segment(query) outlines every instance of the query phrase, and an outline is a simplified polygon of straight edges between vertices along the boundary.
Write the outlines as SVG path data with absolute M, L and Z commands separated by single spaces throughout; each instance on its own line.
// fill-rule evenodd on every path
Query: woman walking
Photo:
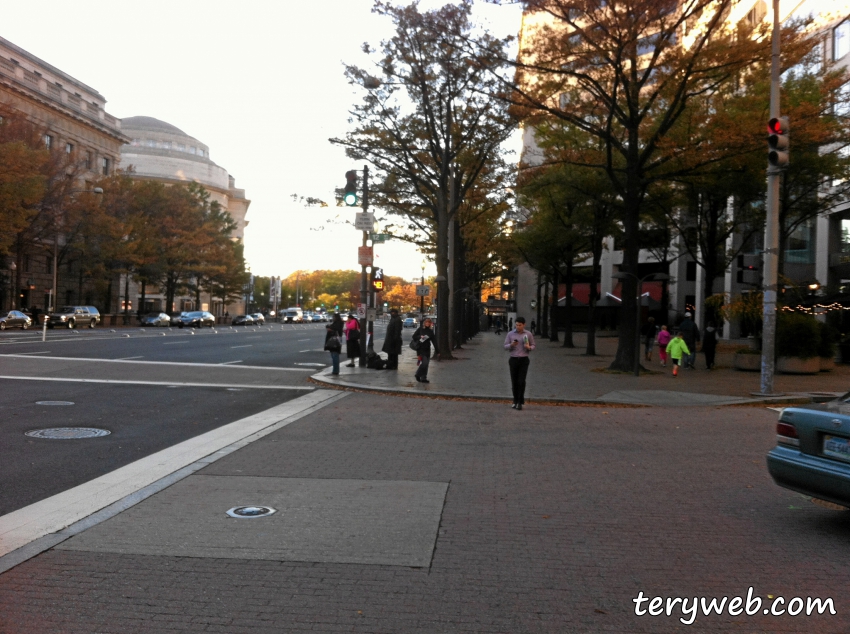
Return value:
M 342 346 L 343 326 L 343 321 L 337 312 L 333 318 L 332 322 L 326 326 L 326 337 L 324 349 L 330 352 L 332 361 L 332 375 L 339 375 L 339 359 Z
M 514 403 L 511 407 L 521 411 L 524 404 L 524 395 L 529 364 L 529 352 L 535 349 L 534 338 L 530 332 L 525 331 L 525 317 L 517 317 L 514 330 L 509 331 L 503 347 L 510 352 L 509 364 Z
M 417 344 L 416 349 L 419 365 L 415 374 L 415 378 L 418 382 L 425 383 L 430 383 L 427 377 L 431 353 L 431 346 L 434 345 L 434 351 L 439 354 L 436 343 L 435 334 L 432 328 L 432 320 L 426 316 L 422 324 L 413 334 L 412 341 Z
M 672 338 L 672 336 L 666 325 L 662 325 L 657 337 L 657 340 L 659 348 L 659 355 L 662 367 L 666 367 L 667 357 L 668 359 L 667 346 Z
M 348 318 L 345 324 L 345 329 L 346 351 L 349 362 L 346 367 L 355 367 L 355 359 L 360 358 L 360 331 L 359 322 L 353 314 L 349 314 Z

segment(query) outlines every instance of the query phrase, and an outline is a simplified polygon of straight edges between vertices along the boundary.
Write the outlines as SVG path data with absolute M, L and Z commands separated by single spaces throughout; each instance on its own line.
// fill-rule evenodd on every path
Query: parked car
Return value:
M 185 311 L 181 311 L 179 312 L 174 312 L 168 313 L 171 321 L 171 326 L 180 326 L 181 317 L 187 312 Z
M 164 327 L 171 327 L 171 317 L 166 313 L 158 311 L 149 313 L 143 316 L 140 321 L 141 326 Z
M 253 322 L 256 324 L 263 325 L 265 322 L 265 318 L 263 314 L 261 313 L 257 313 L 250 315 L 253 318 Z
M 93 329 L 100 321 L 100 313 L 94 306 L 65 306 L 61 310 L 49 315 L 47 324 L 48 328 L 59 327 L 64 327 L 72 329 L 78 326 L 87 326 Z
M 22 312 L 15 310 L 9 310 L 11 311 L 0 312 L 0 330 L 4 330 L 8 328 L 15 328 L 19 327 L 23 330 L 29 328 L 32 323 L 31 318 Z
M 411 317 L 407 317 L 403 322 L 403 328 L 414 328 L 414 329 L 418 327 L 418 323 L 417 319 Z
M 319 323 L 323 321 L 322 316 L 321 314 L 313 314 L 311 318 L 312 322 L 315 323 Z
M 178 326 L 181 328 L 185 327 L 202 328 L 205 326 L 213 327 L 215 324 L 215 317 L 210 313 L 206 311 L 192 311 L 188 312 L 182 313 L 179 319 Z
M 245 326 L 254 324 L 253 316 L 249 315 L 236 315 L 232 320 L 232 325 L 241 325 Z
M 777 446 L 767 454 L 768 471 L 777 485 L 800 493 L 846 507 L 850 507 L 850 392 L 828 403 L 785 408 L 779 416 L 777 426 Z

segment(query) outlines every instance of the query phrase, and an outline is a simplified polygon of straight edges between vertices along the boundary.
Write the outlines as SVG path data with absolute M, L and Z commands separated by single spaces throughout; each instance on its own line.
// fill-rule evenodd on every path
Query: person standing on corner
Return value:
M 345 324 L 345 329 L 346 351 L 349 362 L 346 367 L 355 367 L 355 360 L 360 357 L 360 333 L 359 322 L 353 314 L 349 314 L 348 318 Z
M 386 370 L 398 370 L 398 358 L 402 351 L 403 340 L 402 339 L 402 331 L 403 325 L 397 309 L 392 309 L 390 312 L 391 317 L 388 323 L 386 331 L 385 338 L 382 348 L 383 352 L 387 353 L 388 357 Z
M 709 370 L 713 369 L 715 362 L 715 357 L 717 342 L 717 334 L 714 322 L 708 322 L 706 327 L 702 345 L 702 350 L 705 355 L 706 367 Z
M 426 317 L 422 324 L 413 334 L 412 341 L 417 343 L 417 353 L 419 360 L 419 366 L 415 374 L 415 378 L 417 382 L 430 383 L 427 377 L 431 354 L 431 347 L 433 344 L 435 353 L 439 355 L 435 335 L 432 326 L 432 320 Z
M 330 352 L 332 360 L 332 375 L 339 375 L 339 359 L 342 346 L 343 324 L 340 314 L 336 313 L 333 318 L 332 322 L 326 326 L 326 337 L 324 349 Z
M 525 317 L 516 317 L 515 328 L 508 333 L 503 347 L 510 352 L 509 365 L 513 395 L 513 408 L 521 411 L 524 404 L 524 397 L 529 361 L 528 352 L 535 349 L 534 336 L 525 329 Z
M 687 345 L 689 351 L 686 357 L 682 359 L 682 366 L 695 370 L 696 350 L 696 345 L 701 339 L 699 330 L 696 324 L 692 319 L 692 312 L 686 312 L 684 320 L 679 325 L 678 329 Z

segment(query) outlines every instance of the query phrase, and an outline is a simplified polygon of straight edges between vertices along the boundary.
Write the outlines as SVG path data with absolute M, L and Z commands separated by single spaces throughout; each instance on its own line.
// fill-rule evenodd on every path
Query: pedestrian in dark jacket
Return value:
M 419 366 L 415 374 L 415 379 L 419 382 L 426 383 L 430 382 L 427 377 L 431 354 L 431 348 L 433 344 L 435 353 L 439 354 L 435 334 L 432 328 L 432 320 L 426 317 L 422 324 L 413 334 L 412 341 L 417 342 L 417 354 L 419 362 Z
M 326 337 L 324 349 L 330 352 L 332 360 L 332 374 L 339 375 L 339 359 L 342 346 L 343 324 L 342 320 L 339 314 L 335 314 L 332 322 L 326 326 Z
M 686 312 L 684 320 L 679 325 L 678 329 L 689 350 L 688 356 L 682 359 L 682 365 L 691 369 L 695 369 L 696 349 L 697 351 L 696 343 L 701 341 L 700 332 L 695 322 L 693 321 L 691 312 Z
M 654 317 L 649 317 L 647 323 L 642 327 L 641 334 L 644 340 L 645 350 L 645 360 L 650 361 L 652 360 L 652 353 L 657 334 L 657 329 Z
M 509 364 L 513 395 L 513 409 L 521 410 L 524 404 L 524 395 L 529 364 L 529 352 L 535 349 L 534 336 L 529 332 L 524 330 L 525 322 L 524 317 L 517 317 L 515 329 L 509 332 L 505 340 L 504 347 L 510 353 Z
M 387 327 L 385 338 L 382 348 L 383 352 L 387 353 L 388 357 L 386 370 L 398 370 L 398 358 L 402 351 L 403 342 L 402 337 L 402 333 L 403 325 L 397 309 L 392 309 L 390 312 L 391 317 Z
M 705 355 L 707 369 L 712 369 L 714 365 L 717 341 L 717 334 L 714 322 L 708 322 L 702 344 L 702 350 Z

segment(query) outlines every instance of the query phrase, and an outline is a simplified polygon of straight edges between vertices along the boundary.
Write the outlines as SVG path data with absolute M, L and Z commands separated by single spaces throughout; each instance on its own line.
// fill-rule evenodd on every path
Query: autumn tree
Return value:
M 514 126 L 506 104 L 490 100 L 487 95 L 497 90 L 497 80 L 491 75 L 503 65 L 504 43 L 486 34 L 482 36 L 486 47 L 502 55 L 471 54 L 466 48 L 474 28 L 470 21 L 471 0 L 422 13 L 416 3 L 400 8 L 385 2 L 376 1 L 373 11 L 393 19 L 397 34 L 382 44 L 379 52 L 364 44 L 364 52 L 375 55 L 375 72 L 350 65 L 344 71 L 351 84 L 365 88 L 365 99 L 351 110 L 353 128 L 344 139 L 330 139 L 345 149 L 349 157 L 370 162 L 376 170 L 370 188 L 372 204 L 409 219 L 432 237 L 439 298 L 448 297 L 454 290 L 449 279 L 449 237 L 461 206 L 483 172 L 502 163 L 500 146 Z M 444 358 L 450 358 L 450 328 L 440 327 L 437 335 Z M 438 301 L 439 324 L 449 324 L 449 302 Z
M 764 31 L 742 35 L 726 22 L 733 0 L 607 0 L 526 0 L 526 28 L 522 42 L 515 81 L 509 83 L 513 106 L 532 125 L 541 120 L 556 119 L 598 140 L 598 150 L 588 156 L 581 145 L 563 159 L 569 164 L 594 169 L 605 175 L 614 194 L 621 200 L 620 216 L 623 232 L 623 271 L 631 276 L 625 281 L 618 349 L 610 368 L 626 371 L 632 368 L 640 350 L 635 346 L 638 261 L 641 245 L 641 223 L 648 191 L 655 182 L 668 181 L 700 166 L 702 140 L 689 135 L 686 143 L 678 142 L 677 128 L 691 101 L 747 77 L 749 70 L 768 59 L 769 43 Z

